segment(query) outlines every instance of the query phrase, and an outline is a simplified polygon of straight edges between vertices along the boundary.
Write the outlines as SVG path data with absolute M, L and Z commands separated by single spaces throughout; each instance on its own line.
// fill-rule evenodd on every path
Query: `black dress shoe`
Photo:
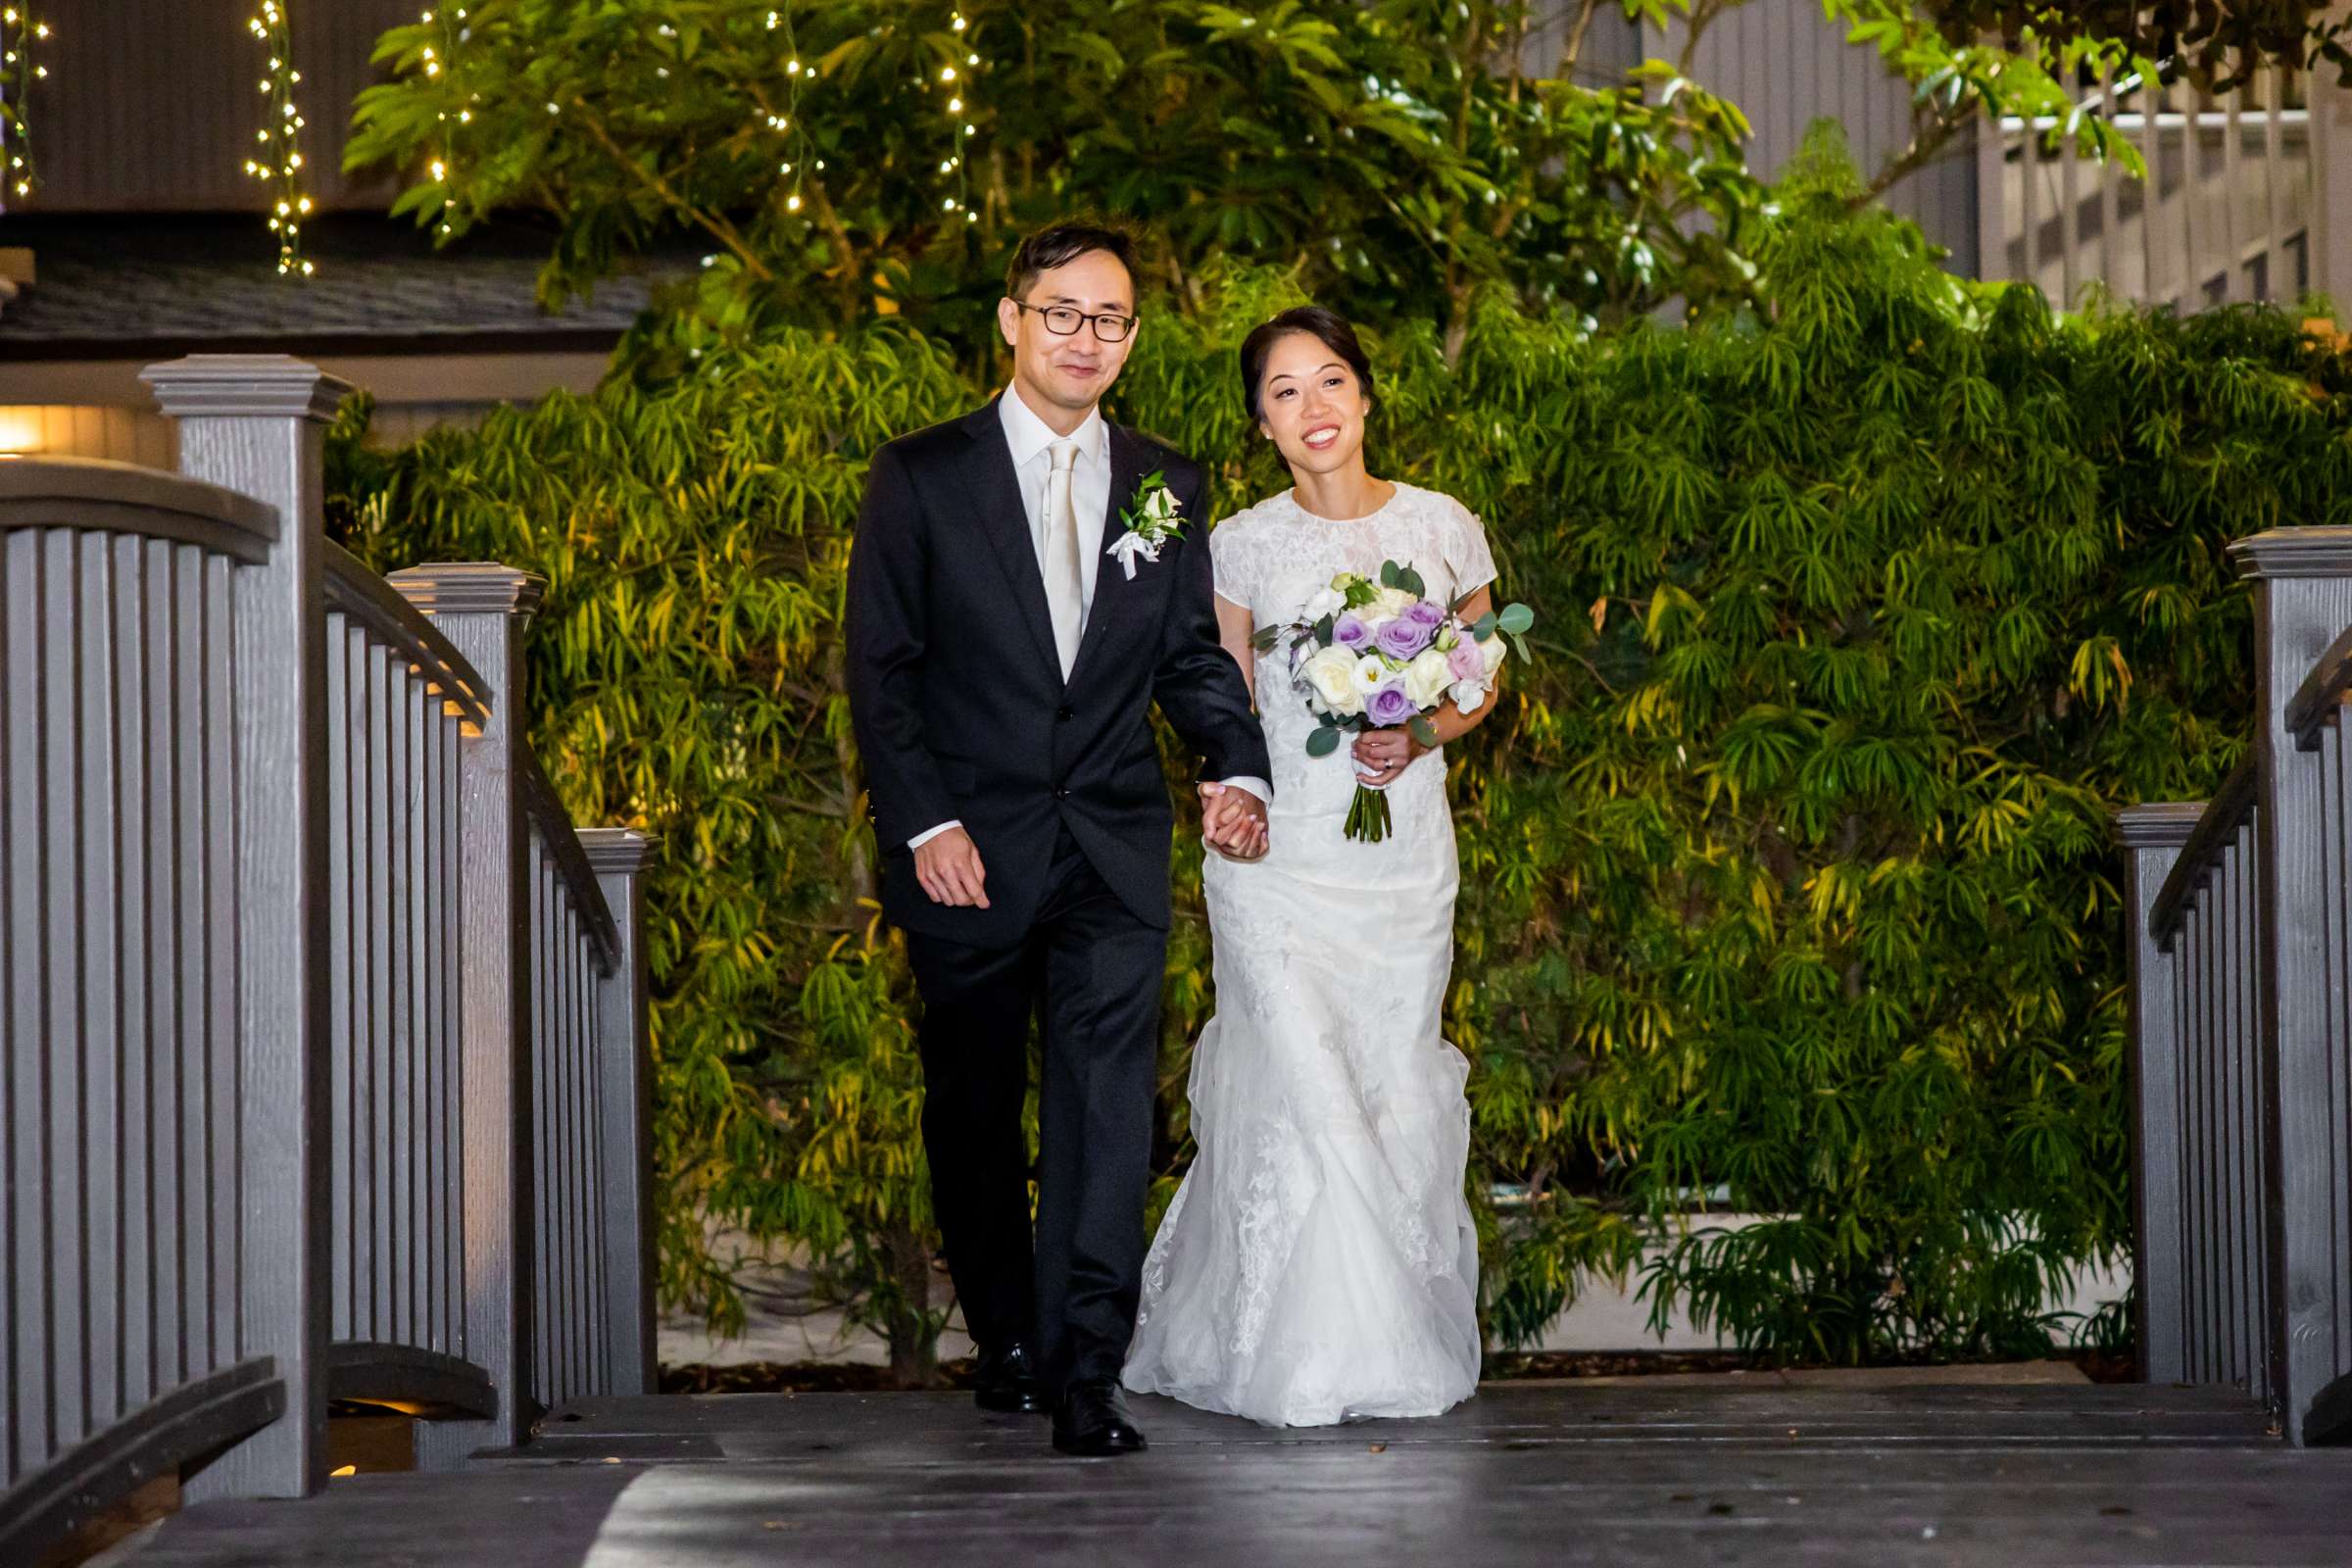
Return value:
M 1053 1445 L 1060 1452 L 1082 1456 L 1103 1456 L 1145 1450 L 1146 1439 L 1130 1418 L 1119 1383 L 1112 1377 L 1082 1380 L 1065 1388 L 1054 1410 Z
M 974 1381 L 975 1402 L 982 1409 L 1006 1413 L 1039 1413 L 1047 1409 L 1046 1398 L 1026 1347 L 1017 1343 L 1000 1350 L 982 1350 L 978 1355 Z

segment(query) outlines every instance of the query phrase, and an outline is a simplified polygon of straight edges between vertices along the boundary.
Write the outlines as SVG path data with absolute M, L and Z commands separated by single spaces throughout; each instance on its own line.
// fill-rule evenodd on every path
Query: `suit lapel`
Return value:
M 1110 636 L 1113 625 L 1126 618 L 1122 613 L 1123 600 L 1135 591 L 1148 564 L 1140 564 L 1137 580 L 1130 582 L 1124 568 L 1106 555 L 1098 554 L 1096 587 L 1069 681 L 1074 687 L 1078 676 L 1098 656 L 1099 647 Z M 1110 482 L 1100 551 L 1106 551 L 1124 528 L 1119 514 L 1128 506 L 1143 475 L 1144 446 L 1117 424 L 1106 421 Z
M 1011 591 L 1013 605 L 1051 673 L 1059 676 L 1059 660 L 1052 637 L 1051 616 L 1027 518 L 1025 504 L 995 400 L 963 421 L 963 429 L 971 441 L 966 469 L 967 493 L 973 500 L 981 530 L 987 536 Z

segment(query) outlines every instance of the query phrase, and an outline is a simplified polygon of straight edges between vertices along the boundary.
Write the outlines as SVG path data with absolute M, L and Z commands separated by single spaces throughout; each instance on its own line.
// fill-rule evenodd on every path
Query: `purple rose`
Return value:
M 1433 632 L 1446 621 L 1447 612 L 1444 607 L 1431 600 L 1422 599 L 1416 601 L 1403 612 L 1403 617 L 1430 628 Z
M 1475 639 L 1465 633 L 1450 651 L 1447 660 L 1448 673 L 1457 681 L 1467 679 L 1482 679 L 1485 673 L 1484 658 Z
M 1415 620 L 1408 612 L 1382 624 L 1375 635 L 1374 642 L 1381 653 L 1398 661 L 1410 660 L 1428 646 L 1434 635 L 1435 625 Z
M 1405 723 L 1418 711 L 1417 707 L 1406 693 L 1402 679 L 1392 679 L 1377 687 L 1366 700 L 1365 714 L 1372 724 L 1381 727 L 1392 727 Z
M 1334 622 L 1333 633 L 1334 642 L 1361 654 L 1372 645 L 1372 632 L 1368 624 L 1351 609 L 1340 612 Z

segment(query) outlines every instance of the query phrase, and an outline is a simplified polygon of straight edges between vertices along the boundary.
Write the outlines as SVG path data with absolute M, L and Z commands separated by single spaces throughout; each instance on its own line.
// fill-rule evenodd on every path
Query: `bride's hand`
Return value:
M 1416 758 L 1428 751 L 1403 728 L 1360 731 L 1351 746 L 1359 779 L 1367 785 L 1385 785 L 1394 781 Z

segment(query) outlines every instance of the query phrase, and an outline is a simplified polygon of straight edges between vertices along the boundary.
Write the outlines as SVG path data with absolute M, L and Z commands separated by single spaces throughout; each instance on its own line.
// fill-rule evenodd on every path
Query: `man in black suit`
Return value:
M 1173 818 L 1148 716 L 1152 702 L 1202 758 L 1203 835 L 1219 854 L 1262 855 L 1270 764 L 1241 671 L 1217 641 L 1201 471 L 1187 459 L 1102 417 L 1098 407 L 1135 342 L 1136 311 L 1130 241 L 1119 232 L 1072 222 L 1032 234 L 1015 255 L 998 315 L 1014 366 L 1012 386 L 981 412 L 892 441 L 874 455 L 849 569 L 848 637 L 851 709 L 882 858 L 884 911 L 904 931 L 925 1012 L 918 1032 L 926 1084 L 924 1136 L 947 1258 L 980 1359 L 978 1403 L 994 1410 L 1053 1410 L 1055 1447 L 1095 1455 L 1143 1448 L 1117 1384 L 1139 1298 Z M 1030 1018 L 1043 1018 L 1037 1213 L 1032 1235 L 1022 1120 Z M 1185 526 L 1148 550 L 1105 553 L 1145 511 L 1145 480 L 1161 474 Z

